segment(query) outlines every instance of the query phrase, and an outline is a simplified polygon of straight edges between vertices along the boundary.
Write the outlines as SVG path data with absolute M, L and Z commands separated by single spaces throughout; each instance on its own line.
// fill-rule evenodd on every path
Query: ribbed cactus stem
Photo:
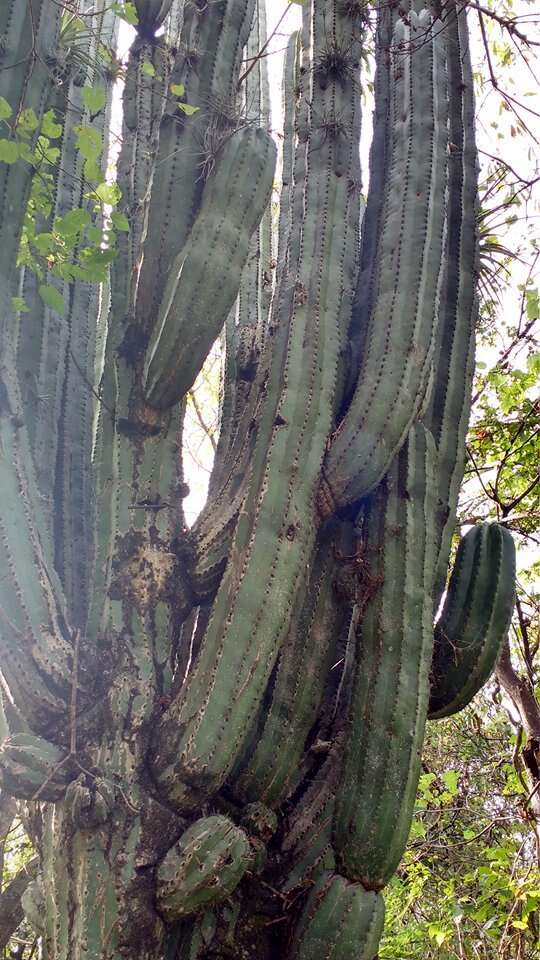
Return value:
M 491 675 L 507 636 L 514 607 L 515 589 L 515 547 L 510 533 L 501 525 L 485 523 L 473 528 L 461 539 L 441 615 L 435 627 L 434 655 L 431 670 L 431 687 L 429 707 L 429 719 L 436 719 L 452 715 L 465 707 Z
M 177 843 L 167 854 L 158 867 L 157 880 L 158 908 L 170 922 L 197 912 L 231 895 L 252 863 L 253 858 L 247 834 L 224 816 L 212 816 L 199 819 L 190 826 Z
M 465 10 L 456 11 L 452 6 L 446 15 L 444 33 L 447 50 L 449 92 L 449 135 L 452 146 L 448 162 L 448 226 L 445 250 L 445 268 L 440 302 L 432 397 L 425 419 L 437 443 L 439 459 L 439 506 L 437 520 L 440 543 L 436 582 L 436 604 L 444 589 L 452 536 L 454 532 L 457 503 L 465 463 L 465 439 L 468 427 L 475 351 L 475 327 L 478 308 L 476 281 L 478 259 L 477 212 L 478 163 L 475 140 L 475 111 L 473 81 Z
M 436 452 L 432 436 L 419 424 L 412 429 L 406 444 L 366 509 L 361 534 L 366 564 L 363 580 L 365 612 L 357 629 L 356 674 L 350 710 L 350 727 L 345 745 L 342 778 L 336 794 L 335 843 L 342 871 L 351 878 L 360 881 L 369 889 L 380 889 L 387 883 L 400 861 L 408 837 L 416 793 L 428 699 L 428 679 L 433 647 L 432 610 L 431 595 L 436 548 L 434 534 Z
M 147 37 L 153 37 L 158 29 L 166 19 L 170 11 L 173 0 L 134 0 L 135 7 L 138 21 L 136 25 L 137 32 L 142 36 Z
M 335 791 L 338 783 L 343 741 L 340 737 L 334 743 L 324 762 L 296 805 L 286 823 L 281 849 L 287 866 L 285 879 L 282 885 L 283 892 L 288 893 L 305 888 L 306 884 L 318 879 L 323 872 L 337 869 L 332 841 L 333 825 L 335 813 Z
M 29 139 L 30 145 L 36 141 L 39 130 L 39 124 L 46 106 L 53 77 L 53 67 L 60 27 L 61 7 L 53 0 L 34 0 L 32 7 L 17 0 L 5 0 L 0 11 L 0 36 L 2 40 L 0 51 L 0 94 L 8 103 L 12 111 L 9 120 L 13 138 L 17 121 L 23 109 L 32 109 L 38 120 L 38 126 Z M 31 183 L 32 167 L 21 160 L 12 164 L 0 163 L 0 278 L 5 290 L 11 286 L 26 205 Z M 8 317 L 5 313 L 0 320 L 0 325 L 5 325 Z M 16 288 L 12 285 L 12 294 L 17 293 Z
M 148 345 L 144 385 L 147 403 L 163 410 L 181 399 L 192 385 L 235 300 L 249 252 L 249 242 L 268 204 L 274 176 L 276 150 L 271 136 L 260 128 L 247 126 L 232 135 L 223 147 L 214 172 L 206 185 L 200 210 L 186 245 L 173 264 L 159 309 L 155 332 Z
M 88 570 L 92 563 L 93 541 L 93 497 L 91 471 L 92 428 L 95 398 L 91 388 L 93 373 L 99 291 L 96 284 L 82 281 L 75 283 L 50 276 L 49 280 L 63 297 L 65 307 L 61 315 L 42 304 L 38 331 L 32 333 L 39 345 L 39 365 L 36 371 L 38 397 L 35 416 L 33 450 L 39 487 L 53 522 L 55 565 L 63 583 L 67 601 L 71 606 L 74 624 L 82 628 L 85 620 L 89 587 Z M 77 129 L 90 123 L 90 113 L 84 102 L 84 84 L 91 85 L 100 78 L 103 48 L 113 49 L 117 30 L 115 19 L 101 1 L 102 17 L 88 34 L 83 51 L 89 62 L 83 71 L 78 64 L 71 68 L 72 76 L 64 96 L 65 109 L 55 189 L 54 218 L 61 218 L 79 209 L 93 214 L 95 200 L 87 198 L 92 188 L 85 175 L 85 159 L 77 144 Z M 106 125 L 107 105 L 91 124 L 104 143 L 100 163 L 106 172 L 108 132 Z M 21 331 L 19 346 L 20 366 L 25 376 L 30 375 L 27 346 L 30 335 Z M 75 235 L 71 260 L 76 263 L 84 242 Z M 19 325 L 25 327 L 28 318 L 22 316 Z M 64 53 L 69 64 L 70 49 Z M 94 4 L 91 16 L 98 15 Z
M 225 779 L 241 751 L 288 627 L 295 594 L 306 582 L 306 560 L 315 545 L 314 498 L 324 449 L 333 421 L 337 368 L 341 343 L 340 319 L 350 306 L 357 251 L 357 238 L 347 177 L 358 165 L 358 100 L 354 86 L 361 52 L 349 21 L 341 15 L 339 3 L 333 4 L 329 20 L 326 5 L 316 1 L 313 7 L 313 52 L 325 69 L 313 79 L 312 120 L 308 135 L 306 191 L 301 205 L 305 212 L 301 249 L 291 258 L 292 272 L 287 274 L 275 299 L 277 313 L 269 320 L 274 329 L 271 365 L 252 464 L 251 484 L 236 530 L 231 556 L 218 592 L 199 656 L 178 703 L 174 702 L 164 716 L 153 761 L 154 776 L 171 801 L 181 807 L 216 789 Z M 314 118 L 331 109 L 344 112 L 347 144 L 321 130 Z M 348 52 L 337 74 L 327 46 Z M 268 571 L 262 584 L 260 570 Z M 342 158 L 349 156 L 344 169 Z
M 384 922 L 384 903 L 381 894 L 366 891 L 360 884 L 351 883 L 337 874 L 326 873 L 311 890 L 295 933 L 295 946 L 290 956 L 296 960 L 318 960 L 322 957 L 331 957 L 337 960 L 374 960 Z
M 154 319 L 172 263 L 184 246 L 200 204 L 205 171 L 212 168 L 217 149 L 236 127 L 237 113 L 237 85 L 243 49 L 249 36 L 256 0 L 224 0 L 224 3 L 186 4 L 182 33 L 171 83 L 185 87 L 185 99 L 190 107 L 196 107 L 198 112 L 187 118 L 177 106 L 173 96 L 169 100 L 161 128 L 157 162 L 160 172 L 159 183 L 153 193 L 145 245 L 137 312 L 140 323 L 146 324 Z
M 0 583 L 0 651 L 2 659 L 2 672 L 16 707 L 36 731 L 66 715 L 72 681 L 72 655 L 70 630 L 66 622 L 66 610 L 61 588 L 54 571 L 53 552 L 42 502 L 33 476 L 31 455 L 22 419 L 19 395 L 14 379 L 15 365 L 3 370 L 2 389 L 3 398 L 0 419 L 0 486 L 2 490 L 2 510 L 0 516 L 0 537 L 3 573 Z M 5 315 L 9 316 L 8 307 L 4 302 Z
M 360 499 L 376 486 L 403 442 L 421 404 L 428 382 L 436 331 L 434 320 L 438 303 L 443 247 L 447 153 L 447 102 L 445 52 L 439 26 L 431 24 L 430 14 L 425 10 L 418 17 L 412 12 L 409 27 L 399 20 L 394 28 L 391 84 L 392 94 L 392 141 L 389 149 L 387 185 L 381 217 L 381 234 L 376 249 L 376 280 L 357 384 L 348 410 L 335 435 L 325 462 L 320 507 L 323 514 Z M 426 31 L 433 34 L 430 42 L 425 42 Z M 370 283 L 365 292 L 370 299 Z
M 283 263 L 288 251 L 288 233 L 290 222 L 294 169 L 295 127 L 296 107 L 299 91 L 300 32 L 294 31 L 289 38 L 285 55 L 282 86 L 283 126 L 282 159 L 282 175 L 279 205 L 277 268 L 279 274 L 283 267 Z
M 3 742 L 0 748 L 0 782 L 3 788 L 8 794 L 26 800 L 55 801 L 61 799 L 65 792 L 66 786 L 72 776 L 72 765 L 67 764 L 68 752 L 32 734 L 15 734 Z
M 260 799 L 272 806 L 281 804 L 293 790 L 301 774 L 301 761 L 308 737 L 318 716 L 330 667 L 338 660 L 337 643 L 345 628 L 349 609 L 335 585 L 337 537 L 328 532 L 320 540 L 312 565 L 311 574 L 303 596 L 298 598 L 299 609 L 294 611 L 288 636 L 283 646 L 271 686 L 271 700 L 264 704 L 253 734 L 253 747 L 244 758 L 240 775 L 233 778 L 234 792 L 245 799 Z

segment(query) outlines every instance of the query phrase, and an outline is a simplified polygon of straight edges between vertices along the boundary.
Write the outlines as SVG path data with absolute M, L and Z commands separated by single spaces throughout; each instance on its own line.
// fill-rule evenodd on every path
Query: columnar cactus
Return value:
M 118 17 L 104 0 L 79 0 L 80 22 L 92 24 L 84 41 L 65 28 L 75 10 L 54 0 L 6 0 L 0 15 L 0 102 L 6 142 L 21 156 L 0 166 L 2 336 L 0 362 L 0 662 L 3 679 L 0 761 L 1 788 L 26 802 L 41 869 L 22 901 L 48 960 L 184 960 L 207 957 L 374 960 L 384 922 L 383 889 L 402 857 L 412 818 L 426 720 L 461 710 L 488 677 L 508 628 L 514 591 L 513 544 L 498 525 L 481 525 L 461 541 L 441 618 L 434 627 L 434 610 L 444 589 L 463 463 L 474 356 L 476 250 L 474 105 L 465 10 L 455 3 L 424 8 L 378 4 L 374 129 L 367 203 L 362 199 L 359 142 L 366 7 L 363 0 L 304 0 L 301 31 L 289 38 L 284 65 L 284 120 L 279 211 L 269 205 L 276 172 L 266 65 L 264 0 L 135 0 L 136 34 L 124 67 L 116 247 L 99 285 L 76 274 L 80 235 L 65 274 L 36 278 L 27 259 L 19 268 L 17 257 L 36 165 L 31 156 L 49 109 L 62 132 L 50 172 L 52 196 L 47 236 L 74 211 L 93 217 L 106 150 L 84 155 L 81 136 L 106 146 L 109 131 Z M 219 436 L 208 502 L 190 530 L 183 518 L 182 431 L 186 397 L 219 335 L 224 347 Z M 103 256 L 111 242 L 105 210 L 94 222 Z M 85 88 L 103 87 L 96 115 Z

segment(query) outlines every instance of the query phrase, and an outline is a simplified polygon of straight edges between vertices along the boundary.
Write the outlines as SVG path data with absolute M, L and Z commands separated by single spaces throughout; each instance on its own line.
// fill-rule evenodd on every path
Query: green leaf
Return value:
M 129 222 L 127 216 L 123 213 L 115 211 L 111 215 L 111 219 L 114 229 L 118 231 L 125 232 L 129 231 Z
M 175 96 L 180 97 L 184 96 L 185 92 L 185 88 L 184 84 L 180 83 L 181 84 L 171 84 L 170 87 L 171 93 Z
M 22 110 L 17 119 L 17 129 L 30 132 L 38 128 L 39 122 L 35 112 L 32 108 L 27 108 Z
M 113 10 L 123 19 L 128 23 L 136 27 L 139 21 L 136 9 L 133 3 L 129 2 L 117 3 L 113 4 Z
M 151 77 L 155 77 L 156 73 L 155 68 L 151 62 L 145 61 L 142 67 L 143 73 L 147 76 Z
M 4 97 L 0 96 L 0 120 L 8 119 L 12 114 L 12 108 Z
M 104 182 L 98 185 L 95 190 L 95 193 L 100 200 L 102 202 L 109 205 L 115 205 L 121 199 L 121 193 L 120 189 L 116 183 L 109 184 Z
M 512 926 L 517 929 L 520 930 L 524 930 L 528 929 L 528 924 L 526 921 L 520 920 L 513 920 L 512 922 Z
M 61 136 L 63 127 L 60 123 L 56 122 L 54 110 L 49 110 L 44 115 L 42 121 L 41 131 L 44 137 L 51 139 L 56 139 Z
M 91 217 L 87 210 L 81 208 L 77 208 L 70 211 L 56 221 L 55 225 L 55 229 L 61 236 L 66 237 L 75 236 L 91 223 Z
M 534 320 L 540 316 L 540 302 L 539 291 L 535 289 L 527 289 L 525 294 L 526 302 L 526 309 L 527 319 Z
M 448 791 L 451 796 L 455 796 L 458 792 L 458 787 L 459 775 L 457 771 L 453 770 L 448 770 L 442 774 L 441 780 L 442 779 Z
M 88 182 L 97 184 L 103 182 L 104 178 L 103 172 L 97 160 L 93 159 L 86 159 L 84 167 L 84 174 L 85 178 Z
M 95 162 L 100 155 L 103 149 L 103 143 L 101 135 L 98 130 L 87 125 L 74 128 L 77 138 L 77 146 L 82 155 L 88 160 Z
M 201 108 L 178 102 L 177 106 L 182 112 L 188 116 L 192 116 L 194 114 Z
M 55 249 L 55 241 L 53 235 L 48 232 L 43 232 L 36 235 L 32 240 L 33 245 L 41 255 L 45 256 Z
M 105 88 L 101 86 L 94 86 L 92 87 L 84 87 L 82 93 L 84 103 L 90 113 L 94 115 L 100 112 L 105 105 L 107 96 Z
M 44 303 L 60 315 L 63 315 L 64 311 L 64 300 L 62 296 L 56 288 L 47 284 L 43 284 L 39 286 L 39 294 Z
M 4 139 L 0 139 L 0 161 L 9 164 L 15 163 L 21 156 L 20 144 L 16 141 Z

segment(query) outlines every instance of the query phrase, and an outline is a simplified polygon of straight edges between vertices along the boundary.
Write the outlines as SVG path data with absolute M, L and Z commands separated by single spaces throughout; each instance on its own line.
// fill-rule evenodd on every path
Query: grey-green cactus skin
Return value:
M 372 960 L 376 952 L 384 921 L 384 904 L 381 896 L 374 892 L 368 892 L 359 884 L 351 883 L 339 875 L 325 874 L 313 888 L 307 901 L 296 932 L 297 946 L 291 956 L 297 960 L 317 960 L 322 956 L 338 960 Z
M 322 506 L 325 513 L 325 502 L 345 506 L 368 494 L 385 474 L 395 453 L 399 450 L 420 407 L 427 386 L 434 348 L 435 326 L 433 320 L 439 297 L 445 217 L 446 162 L 448 142 L 445 49 L 437 23 L 432 25 L 428 10 L 418 16 L 411 11 L 411 29 L 398 20 L 392 38 L 394 53 L 390 82 L 392 92 L 385 196 L 380 214 L 381 227 L 376 259 L 376 276 L 366 284 L 366 294 L 372 302 L 366 329 L 357 382 L 348 410 L 335 433 L 325 461 Z M 416 50 L 414 37 L 431 29 L 434 41 Z M 413 52 L 404 55 L 399 45 Z
M 348 877 L 362 882 L 368 889 L 381 889 L 389 880 L 401 858 L 409 832 L 420 769 L 421 751 L 429 691 L 428 680 L 433 648 L 432 609 L 433 570 L 436 554 L 434 532 L 436 465 L 435 443 L 429 432 L 419 423 L 411 432 L 406 443 L 366 510 L 362 521 L 361 538 L 367 558 L 365 611 L 357 632 L 356 674 L 350 711 L 351 733 L 345 746 L 342 776 L 337 792 L 335 839 L 339 862 Z M 379 741 L 374 734 L 377 730 L 386 732 Z M 406 561 L 414 554 L 415 565 Z
M 474 361 L 476 160 L 472 85 L 465 10 L 447 4 L 437 21 L 416 2 L 407 16 L 378 3 L 376 105 L 369 191 L 364 219 L 359 154 L 364 5 L 340 0 L 304 0 L 301 29 L 286 45 L 280 208 L 270 203 L 276 153 L 269 99 L 264 0 L 136 0 L 135 37 L 123 66 L 122 134 L 116 174 L 129 231 L 118 232 L 116 255 L 103 286 L 50 279 L 65 301 L 61 318 L 37 299 L 38 279 L 17 273 L 16 256 L 32 174 L 28 164 L 0 165 L 0 290 L 3 330 L 0 361 L 0 658 L 6 691 L 0 713 L 0 783 L 31 807 L 41 871 L 25 899 L 28 918 L 40 934 L 44 960 L 201 960 L 205 957 L 374 960 L 385 911 L 380 891 L 395 870 L 408 837 L 426 719 L 461 709 L 488 676 L 510 618 L 514 585 L 513 547 L 506 529 L 485 524 L 466 535 L 460 546 L 442 617 L 433 627 L 433 612 L 445 580 L 462 469 Z M 51 105 L 62 125 L 51 218 L 91 202 L 74 130 L 87 123 L 109 134 L 119 16 L 106 0 L 79 0 L 77 14 L 94 18 L 83 49 L 67 50 L 57 2 L 33 0 L 36 60 L 27 58 L 28 0 L 8 0 L 0 13 L 0 82 L 14 119 L 27 106 L 40 118 Z M 182 430 L 191 387 L 215 338 L 225 341 L 219 436 L 206 505 L 189 531 L 183 516 Z M 104 85 L 106 107 L 90 119 L 82 86 Z M 10 297 L 20 292 L 30 311 L 14 316 Z
M 170 850 L 160 864 L 157 873 L 157 896 L 158 908 L 169 921 L 198 912 L 230 896 L 254 860 L 247 835 L 224 816 L 211 816 L 197 821 L 188 828 L 175 847 Z
M 170 407 L 185 395 L 192 385 L 238 294 L 240 277 L 248 257 L 250 239 L 268 205 L 274 177 L 276 150 L 272 137 L 260 128 L 247 126 L 230 136 L 218 156 L 215 169 L 205 186 L 200 211 L 190 233 L 186 251 L 182 251 L 174 261 L 159 309 L 155 333 L 149 343 L 144 375 L 144 386 L 147 403 L 160 409 Z
M 442 611 L 435 627 L 434 653 L 431 669 L 431 685 L 428 718 L 437 719 L 452 715 L 465 707 L 489 678 L 495 666 L 508 632 L 514 607 L 515 561 L 515 547 L 510 533 L 501 525 L 485 523 L 476 526 L 465 535 L 460 542 Z
M 31 108 L 40 122 L 44 112 L 53 80 L 62 9 L 52 0 L 39 0 L 30 7 L 15 0 L 6 0 L 0 13 L 0 34 L 2 41 L 0 52 L 1 77 L 0 82 L 0 94 L 11 107 L 9 140 L 16 135 L 16 122 L 22 110 Z M 29 164 L 23 162 L 15 164 L 0 164 L 0 270 L 4 282 L 9 276 L 12 293 L 16 294 L 12 281 L 26 203 L 30 189 L 32 172 Z M 38 134 L 35 130 L 29 142 L 35 144 Z

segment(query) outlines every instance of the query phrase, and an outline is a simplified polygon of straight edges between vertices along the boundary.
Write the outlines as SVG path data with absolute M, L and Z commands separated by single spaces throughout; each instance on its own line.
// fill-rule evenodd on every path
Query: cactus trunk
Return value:
M 41 869 L 24 894 L 25 914 L 41 939 L 43 960 L 324 960 L 374 960 L 384 920 L 383 888 L 399 863 L 410 828 L 426 719 L 459 710 L 487 679 L 507 630 L 513 602 L 514 560 L 508 534 L 494 525 L 468 533 L 460 547 L 442 618 L 434 628 L 433 612 L 444 582 L 462 470 L 474 352 L 476 250 L 474 111 L 465 10 L 451 3 L 442 10 L 412 9 L 403 17 L 380 2 L 376 35 L 376 105 L 369 192 L 364 216 L 359 155 L 366 17 L 362 0 L 306 0 L 285 54 L 281 184 L 275 193 L 276 144 L 268 89 L 265 0 L 136 0 L 129 8 L 136 35 L 121 70 L 115 57 L 119 12 L 103 2 L 65 6 L 51 0 L 6 0 L 0 19 L 0 106 L 7 126 L 0 170 L 0 270 L 3 338 L 0 360 L 0 646 L 3 686 L 0 786 L 25 802 Z M 184 520 L 183 434 L 186 398 L 216 339 L 225 347 L 220 388 L 220 431 L 206 505 L 190 530 Z M 106 181 L 114 82 L 124 79 L 116 193 Z M 46 169 L 50 202 L 35 212 L 42 171 L 30 153 L 45 142 L 47 129 L 57 144 Z M 27 254 L 40 244 L 58 244 L 37 266 Z M 57 238 L 75 237 L 66 255 Z

